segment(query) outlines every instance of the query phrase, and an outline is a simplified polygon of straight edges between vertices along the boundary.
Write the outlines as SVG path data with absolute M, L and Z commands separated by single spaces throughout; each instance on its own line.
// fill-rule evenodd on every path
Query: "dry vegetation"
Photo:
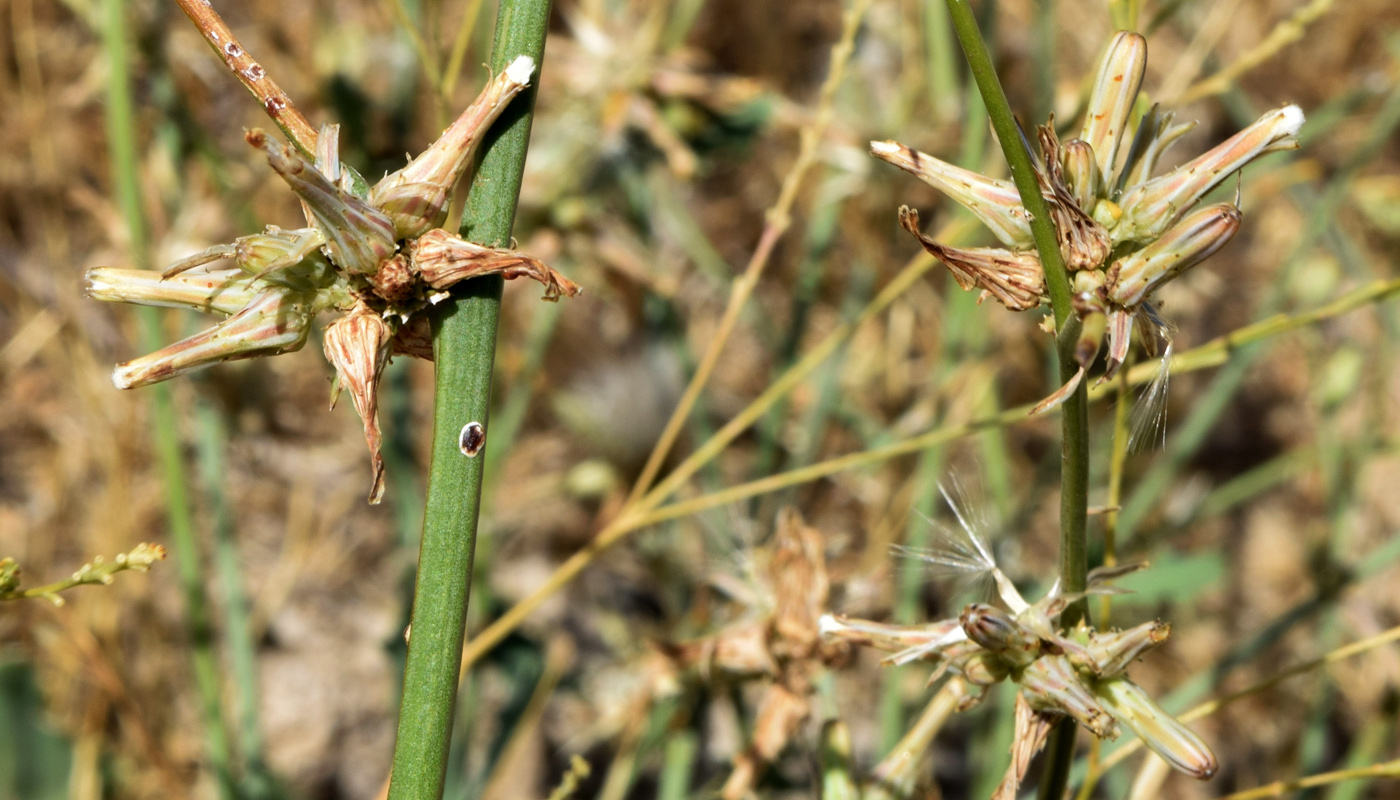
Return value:
M 359 422 L 348 405 L 325 411 L 330 374 L 314 342 L 295 355 L 226 364 L 172 383 L 200 548 L 109 586 L 76 588 L 62 608 L 40 600 L 0 605 L 0 799 L 218 797 L 222 762 L 239 797 L 369 798 L 378 795 L 389 765 L 431 414 L 432 366 L 399 358 L 382 399 L 390 487 L 382 507 L 363 503 L 369 474 Z M 821 723 L 838 717 L 849 727 L 857 772 L 868 775 L 930 702 L 924 667 L 881 668 L 877 655 L 818 647 L 796 592 L 841 613 L 910 622 L 951 616 L 961 601 L 951 587 L 890 556 L 890 544 L 926 540 L 940 474 L 978 475 L 1000 525 L 997 552 L 1014 581 L 1044 590 L 1056 571 L 1057 425 L 1018 416 L 1006 425 L 647 527 L 606 552 L 475 663 L 461 693 L 448 797 L 545 798 L 580 754 L 592 766 L 576 797 L 692 797 L 721 790 L 737 762 L 764 797 L 816 797 Z M 551 306 L 533 285 L 506 286 L 483 524 L 469 636 L 527 596 L 617 512 L 710 339 L 814 115 L 843 6 L 822 2 L 557 0 L 516 234 L 522 247 L 584 286 L 583 296 Z M 1112 607 L 1115 625 L 1170 619 L 1174 637 L 1132 674 L 1178 711 L 1400 624 L 1399 315 L 1382 301 L 1272 337 L 1172 382 L 1166 447 L 1128 456 L 1118 553 L 1155 562 Z M 14 556 L 32 584 L 63 578 L 94 555 L 126 552 L 143 540 L 170 544 L 148 393 L 112 389 L 110 365 L 139 354 L 133 314 L 82 297 L 84 269 L 132 265 L 106 153 L 100 2 L 3 0 L 0 26 L 0 556 Z M 1268 158 L 1243 176 L 1244 229 L 1219 255 L 1160 293 L 1186 351 L 1269 314 L 1303 312 L 1396 274 L 1400 249 L 1400 7 L 1393 0 L 1221 2 L 1145 2 L 1150 55 L 1144 93 L 1166 102 L 1251 53 L 1300 8 L 1315 18 L 1293 42 L 1177 113 L 1202 123 L 1166 160 L 1174 164 L 1287 101 L 1308 111 L 1302 151 Z M 901 202 L 921 210 L 929 232 L 961 222 L 952 203 L 865 153 L 869 139 L 894 139 L 982 169 L 1005 170 L 983 124 L 965 125 L 970 96 L 958 48 L 925 21 L 942 3 L 875 0 L 785 233 L 676 448 L 689 453 L 923 254 L 895 220 Z M 1047 392 L 1049 341 L 1030 316 L 974 302 L 938 267 L 905 290 L 677 494 L 689 498 L 1031 403 Z M 344 159 L 374 178 L 425 146 L 485 81 L 491 2 L 221 2 L 230 24 L 313 122 L 340 121 Z M 157 264 L 274 223 L 295 227 L 300 211 L 242 130 L 269 125 L 171 2 L 129 4 L 143 195 Z M 1400 651 L 1391 643 L 1288 680 L 1195 722 L 1223 765 L 1212 783 L 1168 777 L 1161 797 L 1215 797 L 1266 783 L 1397 759 Z M 989 32 L 1014 109 L 1073 120 L 1110 25 L 1103 2 L 1002 0 Z M 1008 761 L 1012 694 L 995 694 L 913 755 L 918 796 L 987 798 Z M 433 53 L 449 51 L 465 10 L 480 9 L 455 87 L 439 97 L 401 20 L 412 19 Z M 1106 503 L 1114 403 L 1093 404 L 1094 504 Z M 189 621 L 179 561 L 210 599 L 208 629 Z M 1333 800 L 1395 796 L 1394 779 L 1321 788 Z M 1104 776 L 1096 797 L 1127 797 L 1140 755 Z M 1053 74 L 1034 47 L 1042 5 L 1053 6 Z M 168 340 L 202 322 L 173 311 L 162 316 Z M 1099 517 L 1091 518 L 1091 561 L 1102 557 Z

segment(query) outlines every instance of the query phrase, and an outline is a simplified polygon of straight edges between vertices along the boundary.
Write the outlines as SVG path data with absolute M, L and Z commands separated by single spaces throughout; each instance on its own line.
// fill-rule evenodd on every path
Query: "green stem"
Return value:
M 206 582 L 192 520 L 172 393 L 167 384 L 157 384 L 148 390 L 151 397 L 156 450 L 165 489 L 170 542 L 185 599 L 185 620 L 190 640 L 194 674 L 202 705 L 209 760 L 214 770 L 221 798 L 236 797 L 230 767 L 229 745 L 220 707 L 220 681 L 204 587 Z M 102 29 L 108 67 L 107 131 L 114 187 L 128 233 L 133 260 L 143 269 L 152 267 L 141 200 L 133 107 L 130 88 L 123 0 L 105 0 Z M 138 312 L 143 350 L 154 351 L 162 346 L 160 315 L 154 308 L 140 308 Z
M 477 529 L 485 455 L 465 456 L 459 446 L 459 434 L 468 423 L 477 422 L 491 432 L 487 421 L 502 283 L 498 276 L 466 281 L 434 321 L 436 379 L 433 445 L 412 620 L 389 800 L 436 800 L 442 796 L 453 717 Z M 537 69 L 531 87 L 504 112 L 485 141 L 482 160 L 472 186 L 461 233 L 472 241 L 496 247 L 510 242 L 550 12 L 550 0 L 501 0 L 490 68 L 497 73 L 520 55 L 533 56 Z
M 1072 357 L 1077 325 L 1073 324 L 1070 282 L 1062 260 L 1048 208 L 1019 131 L 968 0 L 947 0 L 954 27 L 1008 162 L 1014 183 L 1031 218 L 1032 232 L 1044 271 L 1056 325 L 1060 377 L 1062 382 L 1071 379 L 1077 367 Z M 1082 384 L 1065 403 L 1062 412 L 1062 450 L 1060 568 L 1061 590 L 1069 594 L 1084 591 L 1087 569 L 1087 541 L 1088 436 L 1086 387 Z M 1055 729 L 1048 747 L 1049 757 L 1039 793 L 1042 800 L 1056 800 L 1063 795 L 1072 757 L 1075 726 L 1063 722 Z M 1061 622 L 1071 626 L 1084 614 L 1082 603 L 1066 611 Z

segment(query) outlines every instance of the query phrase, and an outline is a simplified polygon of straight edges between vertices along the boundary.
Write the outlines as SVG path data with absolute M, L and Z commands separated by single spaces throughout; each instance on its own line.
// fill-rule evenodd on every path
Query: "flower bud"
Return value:
M 209 329 L 150 354 L 117 366 L 112 375 L 116 388 L 127 389 L 158 382 L 201 367 L 229 360 L 294 351 L 304 344 L 309 333 L 312 314 L 306 296 L 279 287 L 264 290 L 234 315 Z
M 1028 217 L 1016 188 L 1010 181 L 994 179 L 958 167 L 892 141 L 870 143 L 872 154 L 913 174 L 961 204 L 989 228 L 998 239 L 1010 247 L 1026 248 L 1034 245 Z
M 259 276 L 300 263 L 304 259 L 318 251 L 326 241 L 318 228 L 305 228 L 288 231 L 269 225 L 264 233 L 241 237 L 234 242 L 234 257 L 239 267 L 251 275 Z
M 517 94 L 528 86 L 535 67 L 533 58 L 522 55 L 489 82 L 480 95 L 434 143 L 406 166 L 380 180 L 370 191 L 369 200 L 392 220 L 397 238 L 413 238 L 441 226 L 446 219 L 451 191 L 472 161 L 476 148 L 492 124 Z
M 1231 174 L 1265 153 L 1297 147 L 1296 136 L 1304 120 L 1303 112 L 1294 104 L 1266 114 L 1254 123 L 1211 150 L 1168 174 L 1129 189 L 1121 201 L 1124 213 L 1122 237 L 1136 241 L 1149 241 L 1159 236 L 1203 196 Z
M 960 617 L 960 624 L 971 641 L 1019 666 L 1028 663 L 1040 653 L 1040 642 L 1038 638 L 1025 632 L 1009 614 L 995 607 L 979 603 L 973 603 L 966 606 Z
M 259 291 L 252 278 L 235 269 L 212 272 L 188 273 L 166 278 L 153 271 L 102 267 L 87 271 L 85 291 L 88 296 L 107 302 L 126 302 L 140 305 L 190 309 L 226 315 L 234 314 L 249 304 Z
M 1078 207 L 1089 214 L 1094 210 L 1103 186 L 1102 174 L 1094 159 L 1092 148 L 1084 140 L 1074 139 L 1063 145 L 1062 156 L 1065 180 Z
M 447 289 L 464 279 L 500 273 L 506 280 L 524 276 L 541 282 L 545 287 L 545 300 L 555 301 L 561 296 L 574 296 L 581 290 L 578 286 L 538 260 L 516 251 L 487 247 L 466 241 L 442 229 L 433 229 L 410 244 L 411 263 L 427 284 L 436 289 Z
M 1063 656 L 1043 656 L 1025 668 L 1019 681 L 1032 708 L 1043 711 L 1057 711 L 1071 716 L 1100 738 L 1114 738 L 1117 734 L 1113 719 L 1096 698 L 1083 684 L 1067 658 Z
M 167 555 L 166 549 L 159 544 L 141 543 L 126 554 L 121 554 L 116 557 L 116 562 L 128 569 L 146 573 L 154 563 L 165 559 Z
M 331 401 L 332 408 L 341 388 L 348 388 L 357 411 L 363 421 L 364 433 L 372 464 L 372 485 L 369 497 L 369 504 L 379 504 L 384 490 L 384 467 L 381 452 L 381 436 L 377 415 L 377 393 L 379 382 L 390 355 L 390 341 L 394 335 L 388 323 L 377 314 L 362 305 L 336 320 L 326 327 L 323 344 L 325 356 L 338 373 Z
M 393 255 L 396 249 L 394 224 L 383 213 L 334 184 L 313 165 L 302 160 L 290 147 L 274 142 L 261 131 L 255 129 L 245 134 L 245 139 L 252 145 L 264 151 L 272 167 L 300 197 L 309 219 L 321 233 L 332 260 L 340 269 L 353 274 L 374 274 L 382 260 Z
M 917 212 L 907 207 L 900 207 L 900 224 L 918 239 L 924 248 L 945 264 L 965 291 L 978 287 L 983 290 L 983 297 L 989 294 L 1011 310 L 1025 310 L 1038 306 L 1044 297 L 1044 275 L 1039 260 L 1034 251 L 1012 251 L 995 248 L 954 248 L 943 245 L 923 235 L 919 228 L 919 217 Z
M 1197 735 L 1161 708 L 1138 686 L 1124 677 L 1098 684 L 1097 693 L 1104 707 L 1112 716 L 1139 736 L 1146 746 L 1177 770 L 1198 779 L 1204 780 L 1213 776 L 1217 770 L 1217 761 L 1212 751 Z
M 1141 35 L 1127 31 L 1121 31 L 1116 34 L 1104 56 L 1088 103 L 1085 118 L 1079 138 L 1091 147 L 1101 174 L 1108 175 L 1113 173 L 1120 141 L 1129 120 L 1144 75 L 1147 57 L 1146 42 Z
M 1146 247 L 1119 260 L 1110 268 L 1106 292 L 1110 300 L 1122 306 L 1132 308 L 1143 302 L 1154 289 L 1204 260 L 1228 243 L 1239 229 L 1242 219 L 1239 209 L 1229 202 L 1205 207 L 1189 216 Z

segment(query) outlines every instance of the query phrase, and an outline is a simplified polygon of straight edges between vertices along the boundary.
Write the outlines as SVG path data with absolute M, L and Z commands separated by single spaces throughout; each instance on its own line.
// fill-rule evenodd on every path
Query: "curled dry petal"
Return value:
M 259 291 L 252 278 L 235 269 L 183 274 L 166 279 L 154 271 L 101 267 L 86 272 L 85 292 L 95 299 L 110 302 L 126 302 L 140 305 L 189 309 L 226 315 L 234 314 L 249 304 Z
M 736 758 L 733 771 L 721 790 L 720 795 L 724 800 L 739 800 L 749 794 L 764 767 L 780 754 L 809 712 L 809 703 L 805 697 L 786 688 L 780 684 L 774 684 L 767 691 L 755 719 L 750 747 Z
M 923 235 L 920 230 L 918 213 L 903 205 L 900 209 L 900 224 L 918 239 L 925 249 L 945 264 L 963 289 L 981 288 L 1011 310 L 1025 310 L 1039 306 L 1044 296 L 1044 275 L 1038 258 L 1032 251 L 1012 251 L 993 248 L 954 248 L 943 245 Z
M 966 208 L 992 231 L 1000 241 L 1011 247 L 1029 247 L 1034 244 L 1028 217 L 1015 186 L 1009 181 L 993 179 L 958 167 L 893 141 L 870 143 L 872 154 L 913 174 L 944 193 Z
M 1054 131 L 1052 118 L 1051 124 L 1038 128 L 1038 134 L 1046 168 L 1038 175 L 1046 199 L 1066 268 L 1071 272 L 1099 269 L 1111 253 L 1111 244 L 1108 232 L 1082 208 L 1065 180 L 1061 162 L 1061 149 Z
M 1145 39 L 1141 35 L 1127 31 L 1119 31 L 1111 42 L 1100 65 L 1096 80 L 1088 102 L 1086 114 L 1079 138 L 1091 147 L 1101 174 L 1110 176 L 1113 172 L 1122 135 L 1127 126 L 1145 71 L 1147 52 Z
M 487 247 L 466 241 L 442 229 L 427 232 L 411 244 L 411 263 L 430 287 L 437 289 L 446 289 L 465 279 L 498 273 L 505 278 L 529 277 L 545 285 L 545 300 L 555 301 L 561 296 L 573 297 L 581 290 L 578 286 L 540 261 L 517 251 Z
M 1123 237 L 1136 241 L 1153 240 L 1180 218 L 1203 196 L 1230 175 L 1261 155 L 1278 150 L 1297 148 L 1297 136 L 1305 117 L 1298 106 L 1290 105 L 1267 113 L 1254 123 L 1211 150 L 1170 173 L 1129 189 L 1123 197 Z
M 384 489 L 384 467 L 381 452 L 381 436 L 377 415 L 377 393 L 379 382 L 390 355 L 390 343 L 393 333 L 388 323 L 376 313 L 362 306 L 326 326 L 323 345 L 326 358 L 337 371 L 336 386 L 332 398 L 332 407 L 341 388 L 348 388 L 357 411 L 363 421 L 364 433 L 371 457 L 373 479 L 369 499 L 371 505 L 380 502 Z
M 1208 258 L 1230 241 L 1240 228 L 1242 217 L 1240 210 L 1231 203 L 1219 203 L 1202 208 L 1174 226 L 1158 239 L 1140 250 L 1119 260 L 1110 268 L 1106 289 L 1109 300 L 1126 307 L 1134 307 L 1143 302 L 1154 289 Z
M 312 165 L 307 163 L 289 147 L 273 141 L 261 131 L 256 129 L 245 133 L 246 141 L 264 151 L 272 167 L 300 197 L 309 217 L 325 239 L 325 245 L 337 266 L 350 273 L 367 275 L 376 272 L 380 262 L 394 253 L 396 248 L 394 224 L 380 211 L 336 185 Z
M 142 357 L 119 365 L 114 369 L 112 379 L 117 388 L 126 389 L 152 384 L 198 368 L 220 362 L 262 355 L 271 355 L 297 350 L 305 343 L 310 327 L 311 312 L 307 297 L 280 288 L 271 288 L 260 293 L 237 313 L 209 329 Z
M 478 145 L 491 125 L 519 92 L 528 86 L 535 67 L 532 57 L 522 55 L 489 82 L 478 97 L 441 136 L 438 140 L 403 168 L 383 178 L 370 191 L 369 200 L 392 219 L 397 238 L 414 238 L 442 225 L 446 219 L 451 191 L 471 163 Z
M 780 511 L 776 534 L 776 545 L 769 569 L 775 600 L 773 620 L 774 648 L 778 655 L 793 658 L 806 658 L 812 654 L 820 638 L 819 619 L 828 599 L 829 583 L 826 571 L 824 541 L 819 531 L 807 525 L 797 510 L 789 506 Z
M 1176 141 L 1198 125 L 1195 120 L 1176 125 L 1171 124 L 1176 113 L 1172 111 L 1163 112 L 1155 105 L 1140 122 L 1117 186 L 1120 189 L 1126 186 L 1135 186 L 1149 180 L 1160 160 Z
M 1044 746 L 1058 715 L 1032 709 L 1022 693 L 1016 696 L 1013 740 L 1011 748 L 1011 762 L 1000 784 L 992 796 L 992 800 L 1015 800 L 1017 792 L 1033 758 Z
M 1216 759 L 1210 748 L 1193 732 L 1160 707 L 1138 686 L 1124 677 L 1099 684 L 1097 691 L 1104 708 L 1115 718 L 1139 736 L 1145 745 L 1179 771 L 1201 780 L 1212 778 L 1218 767 Z

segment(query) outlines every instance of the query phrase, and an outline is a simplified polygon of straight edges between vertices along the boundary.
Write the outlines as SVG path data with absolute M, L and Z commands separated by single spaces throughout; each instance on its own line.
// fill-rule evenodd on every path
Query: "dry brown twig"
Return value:
M 315 159 L 318 137 L 317 131 L 298 110 L 288 96 L 247 51 L 212 6 L 209 0 L 175 0 L 227 67 L 257 100 L 267 114 L 304 156 Z

